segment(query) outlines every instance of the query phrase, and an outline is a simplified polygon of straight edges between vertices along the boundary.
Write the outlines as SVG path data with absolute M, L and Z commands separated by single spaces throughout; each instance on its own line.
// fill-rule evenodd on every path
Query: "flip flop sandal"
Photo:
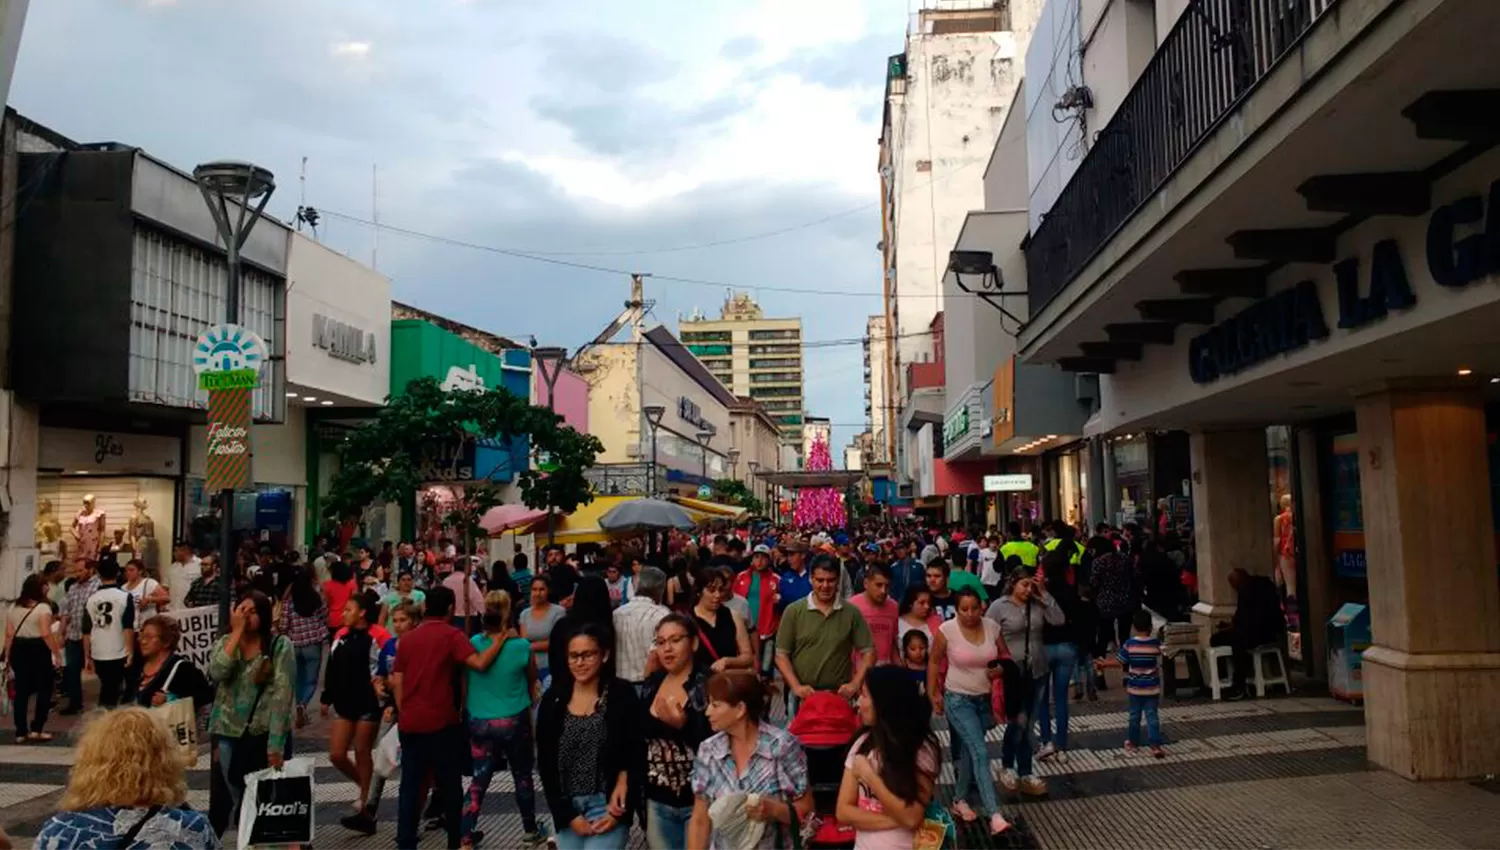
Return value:
M 48 743 L 54 741 L 55 737 L 48 733 L 35 733 L 28 737 L 32 742 L 43 743 Z
M 978 816 L 966 802 L 962 801 L 953 806 L 951 810 L 952 815 L 966 823 L 973 823 L 978 820 Z

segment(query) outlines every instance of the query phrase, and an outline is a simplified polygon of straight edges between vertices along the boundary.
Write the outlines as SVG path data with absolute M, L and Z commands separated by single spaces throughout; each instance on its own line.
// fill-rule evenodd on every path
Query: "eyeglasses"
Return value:
M 599 658 L 601 654 L 599 650 L 591 650 L 582 652 L 568 652 L 568 659 L 569 663 L 583 663 L 593 661 Z
M 663 647 L 669 644 L 674 645 L 684 644 L 691 639 L 688 635 L 677 635 L 664 638 L 660 637 L 653 639 L 653 645 L 657 647 Z

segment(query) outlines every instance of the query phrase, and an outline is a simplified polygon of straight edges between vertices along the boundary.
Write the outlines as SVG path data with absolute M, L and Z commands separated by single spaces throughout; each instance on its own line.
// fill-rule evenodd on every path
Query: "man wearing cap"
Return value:
M 734 596 L 746 600 L 749 610 L 746 622 L 752 633 L 758 636 L 760 645 L 757 668 L 763 678 L 770 678 L 775 658 L 775 637 L 780 621 L 780 578 L 771 567 L 771 548 L 762 544 L 755 547 L 749 567 L 736 575 L 732 588 Z
M 842 698 L 850 699 L 860 692 L 866 672 L 874 660 L 874 644 L 871 632 L 864 618 L 855 607 L 838 598 L 840 567 L 833 558 L 818 556 L 812 568 L 812 594 L 788 606 L 783 615 L 776 639 L 776 665 L 787 685 L 789 695 L 788 714 L 793 717 L 801 701 L 816 691 L 837 691 Z
M 808 546 L 799 540 L 789 539 L 781 544 L 780 549 L 786 554 L 787 560 L 779 576 L 779 586 L 780 600 L 777 604 L 778 611 L 783 612 L 792 603 L 808 596 L 812 589 L 811 576 L 807 569 Z

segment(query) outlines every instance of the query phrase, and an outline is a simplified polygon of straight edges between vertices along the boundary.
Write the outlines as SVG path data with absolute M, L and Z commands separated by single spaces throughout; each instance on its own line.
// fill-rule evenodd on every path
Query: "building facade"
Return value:
M 805 408 L 801 318 L 767 318 L 760 307 L 747 293 L 737 293 L 726 299 L 718 320 L 696 316 L 678 322 L 681 341 L 733 395 L 748 397 L 760 403 L 779 423 L 785 442 L 801 445 L 801 429 Z
M 1128 444 L 1140 434 L 1184 428 L 1189 458 L 1183 479 L 1196 545 L 1202 621 L 1229 617 L 1236 603 L 1228 578 L 1235 567 L 1275 578 L 1298 621 L 1289 623 L 1303 666 L 1333 682 L 1350 664 L 1363 691 L 1370 760 L 1410 779 L 1469 778 L 1500 770 L 1500 718 L 1486 708 L 1500 698 L 1500 593 L 1496 556 L 1500 360 L 1491 330 L 1500 314 L 1495 227 L 1500 169 L 1493 119 L 1500 60 L 1486 45 L 1500 18 L 1494 4 L 1430 0 L 1250 0 L 1239 4 L 1157 3 L 1151 16 L 1127 0 L 1080 4 L 1053 0 L 1046 15 L 1066 50 L 1032 44 L 1027 80 L 1053 75 L 1090 90 L 1087 107 L 1060 126 L 1045 97 L 1034 108 L 1027 137 L 1081 146 L 1069 165 L 1049 175 L 1052 148 L 1032 151 L 1031 236 L 1026 247 L 1030 309 L 1016 351 L 1021 360 L 1098 378 L 1099 410 L 1084 431 Z M 1324 626 L 1341 609 L 1368 613 L 1374 640 L 1350 659 L 1332 653 Z M 1169 118 L 1156 110 L 1163 101 L 1179 105 Z M 1168 69 L 1203 68 L 1185 79 Z
M 640 334 L 640 342 L 597 343 L 575 357 L 573 368 L 589 385 L 589 420 L 592 434 L 602 442 L 605 450 L 599 455 L 593 480 L 600 492 L 642 492 L 696 496 L 700 487 L 731 474 L 728 452 L 733 447 L 729 408 L 738 400 L 667 328 L 660 326 Z M 645 412 L 651 408 L 661 408 L 660 423 L 653 427 Z
M 913 388 L 907 383 L 907 366 L 935 360 L 931 323 L 947 307 L 942 279 L 946 253 L 953 245 L 969 211 L 983 207 L 983 183 L 978 179 L 1011 106 L 1028 41 L 1041 4 L 1038 0 L 927 0 L 917 12 L 903 52 L 888 59 L 886 89 L 878 163 L 881 183 L 883 324 L 888 345 L 883 366 L 884 390 L 899 419 Z M 892 432 L 887 440 L 889 454 L 899 453 L 900 439 Z
M 730 409 L 730 445 L 739 451 L 734 471 L 736 478 L 744 483 L 759 500 L 769 501 L 770 487 L 757 477 L 759 473 L 781 472 L 781 452 L 782 439 L 780 423 L 758 402 L 748 397 L 738 397 Z
M 888 439 L 892 414 L 891 396 L 887 388 L 888 334 L 885 317 L 881 314 L 867 318 L 866 331 L 862 342 L 865 385 L 864 397 L 866 420 L 866 430 L 871 439 L 872 462 L 889 463 L 894 454 L 893 447 Z

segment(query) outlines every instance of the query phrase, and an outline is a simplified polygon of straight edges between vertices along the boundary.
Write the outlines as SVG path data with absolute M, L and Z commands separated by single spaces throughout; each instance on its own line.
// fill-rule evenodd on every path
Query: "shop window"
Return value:
M 98 543 L 98 551 L 116 545 L 121 562 L 139 556 L 151 570 L 158 570 L 170 556 L 170 546 L 177 530 L 173 523 L 177 481 L 168 478 L 146 477 L 42 474 L 37 477 L 38 510 L 36 543 L 41 563 L 56 559 L 72 564 L 81 552 L 72 532 L 73 520 L 81 514 L 84 496 L 93 496 L 95 516 L 103 515 L 103 528 Z

